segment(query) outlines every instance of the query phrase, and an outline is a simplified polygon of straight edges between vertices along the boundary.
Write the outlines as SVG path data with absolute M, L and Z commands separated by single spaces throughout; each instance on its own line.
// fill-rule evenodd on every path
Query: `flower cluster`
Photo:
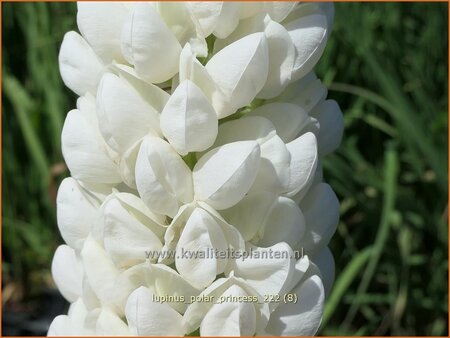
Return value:
M 327 245 L 336 228 L 339 215 L 339 203 L 333 191 L 322 179 L 321 158 L 336 149 L 342 136 L 342 114 L 336 102 L 326 99 L 327 91 L 312 70 L 323 52 L 333 21 L 334 5 L 325 3 L 268 2 L 217 2 L 105 3 L 79 2 L 77 20 L 81 35 L 72 31 L 65 35 L 59 55 L 60 72 L 65 84 L 78 95 L 77 108 L 68 113 L 62 133 L 62 151 L 71 175 L 62 182 L 57 197 L 57 225 L 66 244 L 56 250 L 52 265 L 53 278 L 62 295 L 71 303 L 68 314 L 56 317 L 50 327 L 48 335 L 229 335 L 314 335 L 322 318 L 324 299 L 334 279 L 334 261 Z

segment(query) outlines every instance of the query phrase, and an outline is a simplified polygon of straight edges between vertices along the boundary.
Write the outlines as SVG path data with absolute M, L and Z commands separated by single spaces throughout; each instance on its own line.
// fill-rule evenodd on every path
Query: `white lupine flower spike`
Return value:
M 62 41 L 59 59 L 60 74 L 67 87 L 79 96 L 76 107 L 67 114 L 62 133 L 62 153 L 72 176 L 61 183 L 57 198 L 57 221 L 64 243 L 56 249 L 51 269 L 53 278 L 63 297 L 71 303 L 68 314 L 57 316 L 49 327 L 48 336 L 129 336 L 185 336 L 314 335 L 319 329 L 325 301 L 334 281 L 334 258 L 328 246 L 339 220 L 339 202 L 331 187 L 323 181 L 321 159 L 339 146 L 343 132 L 343 116 L 336 101 L 326 100 L 327 90 L 313 71 L 330 36 L 334 13 L 333 4 L 284 2 L 79 2 L 77 18 L 79 32 L 68 32 Z

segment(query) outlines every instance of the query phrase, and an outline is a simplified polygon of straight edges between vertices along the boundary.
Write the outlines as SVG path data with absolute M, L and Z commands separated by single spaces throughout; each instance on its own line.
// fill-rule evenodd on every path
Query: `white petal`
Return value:
M 148 287 L 153 292 L 157 295 L 162 297 L 171 296 L 175 297 L 175 301 L 167 300 L 167 304 L 180 313 L 184 313 L 192 297 L 194 297 L 199 294 L 199 290 L 195 288 L 189 283 L 173 269 L 163 264 L 153 264 L 143 263 L 134 266 L 121 273 L 116 282 L 116 298 L 121 308 L 125 307 L 126 301 L 131 292 L 142 286 Z M 185 301 L 180 300 L 183 296 Z
M 139 78 L 135 71 L 132 67 L 126 65 L 118 64 L 113 64 L 111 68 L 119 77 L 123 79 L 132 86 L 134 90 L 138 92 L 157 112 L 161 112 L 168 100 L 170 96 L 170 94 L 164 90 L 158 85 L 154 85 L 150 83 L 146 82 Z
M 159 14 L 166 24 L 171 30 L 174 35 L 175 35 L 181 46 L 184 46 L 188 42 L 199 57 L 206 57 L 208 53 L 205 37 L 201 28 L 196 19 L 193 17 L 188 9 L 187 3 L 179 2 L 159 2 L 157 6 Z
M 129 15 L 122 34 L 122 51 L 128 62 L 134 65 L 137 74 L 146 81 L 154 83 L 160 83 L 168 80 L 176 74 L 181 50 L 181 46 L 174 35 L 154 9 L 152 4 L 146 3 L 140 3 L 135 5 L 133 12 Z
M 285 243 L 281 242 L 269 248 L 251 247 L 251 251 L 249 251 L 249 256 L 244 259 L 238 258 L 233 261 L 234 264 L 226 268 L 234 271 L 235 275 L 242 278 L 261 295 L 274 295 L 280 293 L 290 281 L 291 276 L 295 268 L 295 261 L 293 258 L 293 250 Z
M 324 183 L 320 183 L 312 187 L 308 193 L 301 202 L 300 206 L 304 213 L 306 224 L 305 236 L 300 243 L 305 250 L 312 250 L 326 245 L 334 233 L 336 229 L 339 219 L 339 202 L 335 194 L 329 185 Z
M 156 86 L 152 85 L 138 79 L 131 69 L 125 65 L 114 65 L 120 76 L 133 86 L 134 89 L 139 92 L 142 97 L 146 99 L 157 112 L 162 111 L 170 95 Z M 123 153 L 121 154 L 119 166 L 121 175 L 124 183 L 133 189 L 137 190 L 135 179 L 135 166 L 138 153 L 141 145 L 142 139 L 139 139 Z
M 322 83 L 316 76 L 312 71 L 301 79 L 289 85 L 286 89 L 277 99 L 277 101 L 283 101 L 292 103 L 297 105 L 301 107 L 305 112 L 309 114 L 314 107 L 321 101 L 324 101 L 326 97 L 328 92 L 326 87 Z
M 166 252 L 170 254 L 165 254 L 161 257 L 157 261 L 166 264 L 172 264 L 175 257 L 171 256 L 170 252 L 175 251 L 178 242 L 185 225 L 195 208 L 199 207 L 208 213 L 218 225 L 223 233 L 229 248 L 233 249 L 237 251 L 246 249 L 244 240 L 237 229 L 233 226 L 227 223 L 225 219 L 215 210 L 207 204 L 201 201 L 197 201 L 182 206 L 167 229 L 167 230 L 164 236 L 165 244 L 162 250 L 163 254 Z M 226 263 L 221 258 L 219 261 L 220 265 L 218 270 L 222 270 L 222 266 Z
M 154 213 L 149 210 L 141 198 L 132 193 L 117 193 L 114 195 L 128 211 L 132 214 L 142 223 L 147 227 L 153 231 L 158 237 L 162 239 L 166 230 L 166 216 L 160 214 Z
M 255 140 L 261 145 L 272 138 L 276 133 L 274 125 L 267 119 L 257 116 L 244 116 L 244 117 L 226 122 L 220 125 L 218 135 L 213 147 L 215 147 L 238 141 L 246 141 Z
M 315 135 L 310 131 L 291 142 L 286 145 L 291 154 L 290 175 L 290 179 L 289 184 L 286 190 L 286 195 L 290 198 L 300 191 L 306 191 L 311 183 L 316 169 L 318 156 L 317 151 L 317 143 Z
M 294 64 L 295 56 L 295 49 L 292 41 L 286 29 L 281 25 L 274 21 L 271 21 L 266 28 L 264 33 L 267 39 L 269 60 L 269 70 L 266 83 L 262 89 L 258 94 L 258 98 L 262 98 L 266 99 L 278 96 L 287 86 L 290 82 Z
M 217 260 L 213 250 L 226 250 L 227 244 L 222 231 L 212 216 L 207 212 L 200 208 L 196 208 L 191 214 L 181 235 L 176 250 L 176 258 L 175 263 L 177 269 L 184 278 L 197 288 L 203 288 L 207 286 L 215 279 L 217 274 L 223 272 L 225 260 Z
M 85 318 L 84 325 L 85 329 L 89 331 L 92 334 L 90 335 L 95 335 L 96 333 L 96 325 L 101 312 L 101 308 L 97 308 L 92 310 L 87 313 Z
M 81 96 L 87 93 L 95 95 L 99 81 L 103 71 L 103 65 L 86 41 L 76 32 L 71 31 L 65 34 L 60 50 L 58 59 L 61 76 L 65 85 L 68 87 L 78 95 Z
M 80 328 L 83 326 L 88 311 L 82 299 L 80 297 L 79 299 L 72 303 L 69 307 L 68 311 L 68 315 L 72 322 L 73 323 Z
M 293 302 L 279 305 L 271 315 L 266 331 L 272 335 L 281 336 L 312 336 L 317 332 L 322 318 L 324 298 L 324 291 L 322 283 L 318 276 L 312 276 L 295 288 L 292 292 L 296 294 L 298 299 L 296 303 Z
M 100 129 L 105 140 L 111 147 L 120 153 L 122 153 L 129 149 L 134 143 L 150 132 L 160 135 L 159 124 L 159 116 L 157 111 L 148 100 L 149 95 L 145 95 L 137 91 L 130 83 L 116 75 L 108 73 L 103 76 L 99 86 L 97 97 L 97 110 Z M 159 90 L 154 86 L 148 85 L 148 91 Z
M 77 258 L 74 250 L 66 245 L 60 245 L 56 250 L 53 259 L 51 268 L 53 279 L 61 293 L 69 302 L 73 302 L 80 297 L 82 290 L 82 270 L 81 265 Z
M 87 336 L 95 334 L 94 328 L 90 328 L 88 321 L 88 317 L 90 313 L 87 309 L 82 299 L 80 298 L 75 302 L 70 305 L 68 312 L 68 316 L 72 324 L 72 331 L 71 335 L 81 336 L 86 334 Z
M 111 303 L 112 299 L 111 295 L 114 293 L 114 284 L 119 272 L 106 252 L 92 237 L 88 237 L 85 242 L 81 255 L 84 271 L 93 290 L 101 302 L 105 305 Z
M 136 182 L 139 193 L 144 202 L 151 211 L 173 217 L 178 212 L 179 202 L 186 203 L 191 202 L 193 197 L 192 178 L 191 171 L 181 158 L 168 143 L 159 138 L 153 137 L 147 137 L 143 140 L 136 163 Z
M 164 135 L 179 154 L 184 155 L 190 152 L 203 151 L 210 147 L 214 142 L 217 135 L 218 123 L 217 117 L 214 109 L 201 89 L 188 79 L 179 84 L 167 103 L 161 114 L 161 128 Z
M 187 2 L 187 7 L 200 26 L 204 36 L 206 37 L 213 33 L 217 38 L 224 38 L 231 34 L 238 24 L 239 22 L 241 3 L 223 2 L 197 2 Z
M 121 36 L 122 28 L 127 17 L 128 11 L 124 3 L 116 2 L 107 3 L 103 2 L 78 2 L 77 22 L 79 29 L 82 34 L 92 47 L 95 52 L 105 63 L 109 63 L 113 60 L 120 62 L 124 60 L 121 51 Z
M 222 2 L 221 12 L 216 25 L 213 32 L 215 36 L 222 39 L 226 37 L 233 32 L 233 31 L 237 26 L 239 22 L 240 3 L 236 2 Z
M 274 191 L 279 192 L 281 186 L 287 186 L 289 177 L 289 167 L 290 155 L 283 141 L 276 135 L 275 128 L 269 120 L 258 116 L 250 116 L 226 122 L 220 126 L 218 136 L 214 146 L 218 146 L 237 141 L 253 140 L 257 140 L 260 146 L 261 155 L 261 159 L 257 176 L 251 189 L 251 193 L 265 191 Z
M 243 238 L 235 227 L 227 222 L 218 212 L 206 203 L 201 201 L 197 201 L 198 206 L 207 211 L 215 220 L 220 227 L 227 242 L 228 248 L 232 249 L 236 251 L 240 251 L 245 250 L 245 242 Z
M 329 294 L 333 285 L 335 276 L 335 263 L 334 258 L 332 253 L 328 247 L 325 247 L 318 252 L 314 254 L 310 259 L 316 264 L 320 271 L 322 277 L 322 281 L 324 285 L 325 293 L 326 298 Z
M 313 69 L 323 52 L 326 44 L 327 34 L 327 16 L 321 12 L 311 14 L 303 16 L 295 20 L 288 22 L 285 26 L 289 33 L 296 49 L 296 58 L 293 70 L 292 80 L 300 79 Z
M 203 336 L 254 336 L 256 329 L 256 311 L 253 302 L 235 301 L 230 300 L 213 305 L 202 321 L 200 328 L 200 334 Z M 221 298 L 226 299 L 229 297 L 244 297 L 248 298 L 248 294 L 242 288 L 237 285 L 233 285 L 224 292 L 221 296 Z
M 130 334 L 128 327 L 122 319 L 109 309 L 102 309 L 96 323 L 96 335 L 105 336 L 129 336 Z
M 217 24 L 223 6 L 223 2 L 212 2 L 194 1 L 185 2 L 187 7 L 193 16 L 198 22 L 200 26 L 205 37 L 209 36 L 214 30 Z
M 183 323 L 187 332 L 192 332 L 199 328 L 204 317 L 214 304 L 213 302 L 202 301 L 203 297 L 208 296 L 216 302 L 225 291 L 234 285 L 238 286 L 244 290 L 246 294 L 257 300 L 251 304 L 254 305 L 256 312 L 256 333 L 262 332 L 263 328 L 267 325 L 269 314 L 270 316 L 268 303 L 263 301 L 263 296 L 259 295 L 245 280 L 233 276 L 226 278 L 221 278 L 215 281 L 199 295 L 200 299 L 192 303 L 185 312 L 183 319 Z
M 291 103 L 281 102 L 273 102 L 261 106 L 248 113 L 248 116 L 259 116 L 264 117 L 272 122 L 276 130 L 277 135 L 286 143 L 290 142 L 298 136 L 301 130 L 314 121 L 301 107 Z
M 129 149 L 124 152 L 120 158 L 119 167 L 120 174 L 123 180 L 123 183 L 127 185 L 127 187 L 134 189 L 132 190 L 137 190 L 136 182 L 135 177 L 135 166 L 137 158 L 143 139 L 140 139 L 132 145 Z
M 264 8 L 270 16 L 272 20 L 277 21 L 275 22 L 280 22 L 286 18 L 293 9 L 299 3 L 295 2 L 289 2 L 273 1 L 271 2 L 264 2 Z
M 172 268 L 162 264 L 150 264 L 146 281 L 147 286 L 154 290 L 157 295 L 164 296 L 171 295 L 175 297 L 185 296 L 186 302 L 175 301 L 173 302 L 167 302 L 170 306 L 180 313 L 184 313 L 188 305 L 185 304 L 190 302 L 192 296 L 199 295 L 200 291 L 192 285 Z
M 292 199 L 280 196 L 274 204 L 269 213 L 265 222 L 265 226 L 263 232 L 263 236 L 258 243 L 259 246 L 268 247 L 274 245 L 279 242 L 285 242 L 292 247 L 296 245 L 301 239 L 305 231 L 305 219 L 300 209 Z
M 254 183 L 250 191 L 252 192 L 265 190 L 267 191 L 282 192 L 284 187 L 288 185 L 290 180 L 289 173 L 289 166 L 291 159 L 291 155 L 285 143 L 276 134 L 260 145 L 261 153 L 261 158 L 259 171 Z
M 204 291 L 200 293 L 199 297 L 199 301 L 196 301 L 189 305 L 183 317 L 183 324 L 187 332 L 192 332 L 199 328 L 201 322 L 206 314 L 213 305 L 213 302 L 200 301 L 205 298 L 201 298 L 207 296 L 216 301 L 221 294 L 233 284 L 236 279 L 233 275 L 232 277 L 218 279 L 211 283 Z
M 218 117 L 224 110 L 228 109 L 229 103 L 223 92 L 213 80 L 203 65 L 198 60 L 190 45 L 191 44 L 186 44 L 183 49 L 180 55 L 179 78 L 179 82 L 186 80 L 190 80 L 200 88 L 214 108 Z
M 176 214 L 173 218 L 164 235 L 164 246 L 162 250 L 163 253 L 168 252 L 166 253 L 174 252 L 182 231 L 186 223 L 196 206 L 196 203 L 192 202 L 181 206 Z M 174 262 L 175 258 L 170 254 L 165 254 L 157 259 L 159 263 L 170 265 Z
M 252 241 L 259 232 L 262 227 L 264 226 L 267 216 L 271 209 L 276 197 L 274 193 L 266 191 L 260 193 L 247 195 L 236 205 L 226 210 L 222 210 L 221 213 L 227 221 L 239 230 L 245 241 Z
M 101 304 L 97 296 L 92 288 L 86 275 L 86 273 L 83 278 L 82 287 L 82 300 L 86 308 L 86 309 L 91 310 L 101 307 Z
M 57 201 L 57 222 L 61 235 L 66 243 L 75 250 L 80 251 L 83 245 L 84 240 L 89 234 L 91 227 L 97 220 L 99 216 L 96 206 L 91 203 L 86 196 L 86 192 L 81 187 L 73 178 L 65 178 L 62 182 L 58 190 Z
M 95 333 L 88 330 L 84 323 L 87 315 L 87 311 L 81 299 L 79 299 L 71 304 L 69 308 L 68 315 L 62 315 L 55 317 L 50 325 L 47 336 L 76 336 L 89 335 Z
M 192 49 L 191 45 L 188 42 L 183 48 L 180 55 L 179 72 L 179 84 L 185 80 L 189 80 L 196 84 L 208 98 L 211 104 L 213 99 L 213 96 L 216 90 L 216 85 L 208 73 L 205 68 L 199 61 L 196 57 L 195 53 Z
M 218 111 L 219 119 L 234 113 L 237 109 L 249 104 L 263 87 L 267 78 L 269 66 L 267 40 L 263 33 L 254 33 L 243 38 L 227 46 L 212 57 L 207 64 L 206 69 L 214 81 L 223 92 L 226 97 L 229 101 L 229 106 L 224 107 L 225 111 Z
M 303 280 L 305 280 L 314 274 L 317 274 L 315 268 L 314 263 L 312 263 L 307 255 L 304 255 L 299 258 L 295 264 L 295 269 L 288 284 L 287 284 L 285 289 L 283 290 L 286 294 L 291 291 Z M 296 252 L 296 254 L 304 254 L 301 250 L 300 252 Z
M 96 332 L 91 331 L 86 327 L 85 322 L 86 317 L 87 313 L 82 301 L 79 298 L 75 303 L 70 304 L 68 315 L 61 315 L 54 318 L 47 332 L 47 336 L 51 337 L 66 336 L 88 336 L 93 334 Z
M 332 30 L 334 22 L 334 17 L 335 11 L 333 2 L 302 2 L 297 5 L 289 14 L 285 19 L 284 22 L 285 23 L 298 19 L 300 17 L 308 15 L 320 13 L 326 15 L 327 19 L 327 36 L 329 36 Z
M 72 323 L 70 319 L 67 315 L 57 315 L 59 316 L 55 317 L 51 323 L 47 333 L 47 336 L 51 337 L 54 336 L 69 336 L 74 335 L 73 331 L 73 327 Z
M 153 294 L 149 289 L 144 287 L 140 287 L 130 295 L 127 302 L 125 311 L 130 330 L 133 335 L 152 336 L 183 336 L 185 333 L 182 323 L 182 316 L 166 304 L 155 302 L 151 299 Z
M 112 158 L 109 148 L 101 137 L 98 127 L 95 114 L 95 105 L 87 103 L 91 100 L 83 96 L 79 101 L 79 109 L 70 111 L 67 116 L 62 131 L 62 153 L 71 173 L 74 178 L 88 182 L 103 183 L 118 183 L 122 181 L 118 171 L 118 167 Z
M 196 199 L 204 201 L 211 205 L 214 208 L 218 210 L 229 208 L 241 200 L 250 188 L 254 181 L 260 160 L 260 149 L 257 141 L 241 141 L 227 144 L 214 149 L 202 156 L 195 166 L 193 172 L 194 186 Z
M 318 147 L 320 155 L 323 156 L 333 152 L 338 147 L 341 142 L 343 134 L 344 124 L 343 115 L 336 101 L 332 100 L 326 100 L 317 106 L 311 113 L 320 123 L 320 130 L 318 138 Z
M 120 200 L 112 198 L 103 206 L 104 226 L 104 242 L 105 248 L 108 253 L 117 266 L 121 268 L 130 266 L 146 261 L 146 251 L 155 250 L 159 250 L 163 247 L 161 241 L 153 231 L 147 227 L 123 206 Z
M 107 184 L 91 182 L 81 181 L 76 182 L 88 193 L 86 196 L 91 203 L 96 206 L 100 206 L 107 197 L 113 192 L 113 188 L 117 187 L 117 184 Z
M 239 24 L 233 32 L 224 39 L 216 39 L 214 43 L 213 54 L 215 54 L 227 46 L 244 37 L 251 34 L 259 32 L 264 32 L 266 24 L 265 23 L 266 13 L 260 12 L 253 16 L 240 20 Z M 254 5 L 261 6 L 261 3 L 241 3 L 241 9 L 243 5 Z

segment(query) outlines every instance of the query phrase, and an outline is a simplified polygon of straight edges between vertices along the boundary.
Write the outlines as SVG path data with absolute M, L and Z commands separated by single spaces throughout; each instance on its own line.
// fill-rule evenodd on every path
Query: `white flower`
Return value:
M 283 196 L 278 196 L 270 192 L 262 192 L 260 193 L 250 194 L 235 206 L 222 212 L 225 218 L 230 224 L 234 224 L 236 228 L 240 231 L 245 240 L 264 247 L 273 245 L 279 242 L 285 242 L 295 248 L 304 235 L 305 229 L 305 219 L 301 210 L 293 200 Z
M 176 74 L 179 55 L 181 51 L 181 46 L 152 4 L 148 3 L 137 3 L 129 15 L 122 33 L 122 50 L 128 62 L 134 66 L 137 74 L 145 80 L 155 83 L 160 83 L 168 80 Z
M 85 306 L 81 298 L 76 301 L 77 302 L 72 303 L 69 309 L 68 315 L 61 315 L 56 317 L 51 324 L 48 332 L 48 336 L 88 336 L 92 335 L 109 336 L 116 335 L 127 336 L 131 335 L 128 326 L 122 319 L 109 309 L 97 309 L 89 311 Z
M 211 335 L 232 336 L 261 334 L 266 326 L 270 315 L 268 304 L 263 301 L 263 297 L 259 294 L 243 280 L 234 276 L 229 276 L 231 277 L 218 279 L 213 283 L 198 296 L 198 300 L 190 305 L 186 311 L 183 318 L 183 323 L 188 333 L 200 328 L 200 334 L 206 336 Z M 235 297 L 241 297 L 241 301 L 232 299 L 233 295 Z M 204 301 L 208 299 L 214 299 L 214 302 Z M 230 296 L 228 300 L 224 297 Z M 220 303 L 220 299 L 225 300 Z
M 230 263 L 227 267 L 226 275 L 235 275 L 243 279 L 254 289 L 262 295 L 270 295 L 281 294 L 286 291 L 292 277 L 295 272 L 295 260 L 293 257 L 292 249 L 285 242 L 280 242 L 268 248 L 256 247 L 250 244 L 247 245 L 247 250 L 253 250 L 247 259 L 243 260 L 239 259 L 230 261 Z M 268 252 L 282 252 L 287 253 L 287 256 L 270 256 Z M 270 307 L 274 304 L 269 304 Z
M 111 148 L 120 153 L 124 153 L 128 149 L 137 141 L 147 134 L 152 133 L 159 136 L 161 135 L 159 124 L 159 109 L 158 105 L 160 101 L 167 101 L 168 95 L 156 86 L 136 81 L 132 83 L 121 77 L 107 72 L 102 78 L 97 93 L 97 113 L 100 130 L 104 139 Z M 158 100 L 151 100 L 158 96 Z
M 276 133 L 286 144 L 292 141 L 304 131 L 308 130 L 317 123 L 317 120 L 310 116 L 308 114 L 301 106 L 287 102 L 273 102 L 262 105 L 248 113 L 248 116 L 259 116 L 268 119 L 273 125 L 276 131 Z
M 329 239 L 330 240 L 336 229 L 339 218 L 339 201 L 329 185 L 325 183 L 319 183 L 311 188 L 311 190 L 303 199 L 300 203 L 300 207 L 304 212 L 305 219 L 307 226 L 305 236 L 300 243 L 301 247 L 310 252 L 313 252 L 328 244 Z M 323 212 L 323 206 L 327 205 L 327 212 Z
M 140 287 L 129 296 L 125 309 L 126 317 L 130 330 L 133 335 L 146 336 L 159 336 L 163 335 L 172 336 L 184 336 L 186 332 L 182 324 L 182 315 L 165 303 L 160 303 L 152 299 L 154 295 L 148 288 Z
M 82 266 L 73 249 L 66 245 L 60 245 L 55 252 L 51 267 L 53 279 L 54 279 L 55 283 L 62 294 L 69 302 L 74 302 L 82 295 Z
M 200 289 L 195 287 L 187 281 L 175 270 L 164 264 L 149 264 L 148 262 L 135 265 L 120 274 L 116 281 L 117 288 L 115 296 L 117 300 L 117 304 L 120 304 L 121 309 L 125 309 L 125 304 L 131 293 L 139 287 L 143 286 L 151 290 L 157 297 L 166 297 L 165 303 L 181 314 L 184 314 L 192 297 L 196 297 L 200 293 Z M 169 294 L 173 298 L 166 298 Z M 186 301 L 181 301 L 183 297 Z M 159 299 L 153 299 L 156 301 Z
M 68 32 L 64 37 L 59 56 L 59 66 L 64 83 L 79 96 L 77 108 L 68 113 L 62 133 L 62 152 L 72 177 L 62 181 L 57 198 L 58 226 L 65 243 L 56 250 L 52 265 L 52 275 L 58 289 L 71 304 L 68 314 L 55 317 L 47 335 L 140 335 L 149 336 L 198 334 L 210 336 L 265 335 L 314 335 L 320 326 L 325 298 L 334 282 L 334 259 L 327 246 L 339 222 L 339 202 L 331 187 L 323 182 L 321 158 L 337 149 L 343 134 L 343 114 L 335 101 L 326 99 L 327 90 L 312 70 L 322 54 L 332 26 L 334 12 L 332 4 L 283 2 L 198 2 L 152 3 L 95 2 L 78 4 L 77 22 L 80 33 Z
M 165 141 L 156 137 L 148 136 L 143 140 L 136 162 L 136 182 L 139 193 L 146 204 L 152 211 L 174 217 L 181 203 L 188 203 L 192 201 L 193 197 L 193 191 L 192 174 L 189 168 L 175 150 Z
M 69 309 L 68 315 L 60 315 L 55 318 L 52 322 L 49 328 L 47 335 L 50 336 L 63 336 L 82 335 L 86 335 L 90 333 L 95 333 L 85 326 L 85 322 L 87 313 L 87 310 L 83 303 L 82 299 L 78 299 L 78 300 L 72 303 Z
M 199 63 L 194 52 L 189 44 L 185 46 L 180 56 L 179 77 L 181 81 L 188 79 L 195 83 L 206 95 L 214 108 L 219 118 L 224 118 L 236 112 L 236 110 L 251 103 L 266 82 L 268 73 L 268 57 L 267 40 L 263 33 L 256 33 L 247 36 L 231 44 L 212 56 L 205 66 Z
M 235 112 L 237 109 L 249 104 L 263 87 L 267 79 L 269 61 L 268 54 L 267 40 L 263 33 L 255 33 L 244 37 L 229 45 L 220 51 L 211 58 L 206 65 L 205 69 L 211 77 L 214 82 L 221 90 L 225 98 L 227 105 L 222 113 L 218 112 L 220 117 L 225 117 Z
M 99 183 L 118 183 L 122 181 L 115 158 L 116 156 L 106 143 L 102 137 L 100 131 L 96 117 L 95 105 L 92 96 L 87 96 L 79 98 L 77 102 L 78 109 L 70 111 L 66 118 L 62 132 L 62 149 L 63 155 L 73 177 L 86 182 Z
M 185 205 L 181 208 L 167 229 L 165 236 L 165 246 L 162 251 L 174 251 L 176 254 L 175 258 L 162 257 L 159 261 L 166 264 L 170 264 L 174 261 L 177 269 L 184 278 L 198 288 L 202 288 L 207 286 L 220 274 L 224 272 L 228 262 L 227 256 L 221 258 L 209 254 L 207 257 L 208 250 L 226 250 L 229 248 L 235 250 L 244 250 L 245 246 L 244 241 L 238 231 L 224 220 L 218 213 L 207 204 L 202 202 Z M 196 256 L 192 254 L 202 252 L 206 257 Z
M 146 258 L 143 254 L 146 250 L 160 250 L 162 247 L 162 240 L 165 228 L 162 224 L 164 218 L 149 211 L 138 197 L 132 194 L 126 193 L 116 193 L 103 204 L 103 218 L 104 222 L 103 237 L 103 241 L 105 249 L 115 264 L 120 268 L 132 266 L 141 262 L 144 262 Z M 140 215 L 139 219 L 134 215 Z
M 124 62 L 120 47 L 120 39 L 123 26 L 127 17 L 128 9 L 126 4 L 118 2 L 114 3 L 106 3 L 98 2 L 88 3 L 78 2 L 77 23 L 80 31 L 83 36 L 90 45 L 94 51 L 104 63 L 109 63 L 114 60 L 120 62 Z
M 85 238 L 89 235 L 91 229 L 99 216 L 98 212 L 98 208 L 100 201 L 92 196 L 72 178 L 66 178 L 61 184 L 58 191 L 57 202 L 57 220 L 59 229 L 63 239 L 68 245 L 79 252 L 83 246 Z
M 78 95 L 83 95 L 87 93 L 95 94 L 99 80 L 103 71 L 103 65 L 101 61 L 85 40 L 76 32 L 69 32 L 64 36 L 59 55 L 60 73 L 65 84 Z
M 206 210 L 199 208 L 195 208 L 189 217 L 178 241 L 177 246 L 177 256 L 182 257 L 182 250 L 190 252 L 194 252 L 200 248 L 205 251 L 217 249 L 222 251 L 227 249 L 228 245 L 227 240 L 222 230 L 216 220 Z M 217 275 L 223 272 L 227 263 L 226 259 L 218 259 L 214 257 L 199 259 L 185 259 L 181 258 L 175 260 L 175 265 L 180 274 L 186 278 L 190 282 L 194 285 L 200 288 L 206 287 L 214 281 Z
M 166 138 L 174 148 L 180 155 L 186 155 L 190 152 L 204 151 L 212 145 L 217 136 L 218 120 L 214 109 L 205 95 L 202 91 L 196 84 L 189 80 L 184 80 L 178 86 L 172 94 L 162 112 L 160 120 L 162 132 Z
M 234 205 L 243 198 L 253 184 L 260 161 L 260 156 L 261 152 L 258 143 L 254 141 L 241 141 L 230 143 L 214 148 L 200 158 L 195 166 L 193 170 L 193 176 L 195 196 L 197 200 L 204 201 L 217 210 L 225 209 Z
M 283 304 L 276 308 L 271 314 L 266 330 L 270 335 L 291 336 L 310 336 L 316 334 L 321 320 L 323 311 L 324 293 L 322 282 L 319 276 L 313 275 L 297 285 L 290 293 L 295 295 L 299 300 L 296 304 L 295 302 Z

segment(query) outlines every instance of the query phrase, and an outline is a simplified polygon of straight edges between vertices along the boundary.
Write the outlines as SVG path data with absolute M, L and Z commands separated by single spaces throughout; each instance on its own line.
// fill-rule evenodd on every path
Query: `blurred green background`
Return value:
M 327 303 L 320 335 L 447 335 L 448 327 L 448 197 L 448 3 L 337 3 L 334 29 L 324 55 L 316 71 L 329 88 L 329 96 L 339 102 L 345 117 L 345 134 L 341 149 L 324 161 L 325 177 L 339 196 L 341 203 L 341 222 L 330 245 L 336 259 L 336 281 Z M 75 104 L 76 97 L 63 84 L 58 73 L 57 53 L 65 31 L 76 29 L 76 3 L 2 3 L 2 46 L 3 50 L 2 105 L 2 199 L 2 280 L 4 313 L 43 311 L 41 295 L 53 286 L 49 270 L 51 259 L 56 246 L 62 242 L 55 221 L 55 195 L 60 182 L 68 173 L 61 156 L 60 135 L 65 115 Z

